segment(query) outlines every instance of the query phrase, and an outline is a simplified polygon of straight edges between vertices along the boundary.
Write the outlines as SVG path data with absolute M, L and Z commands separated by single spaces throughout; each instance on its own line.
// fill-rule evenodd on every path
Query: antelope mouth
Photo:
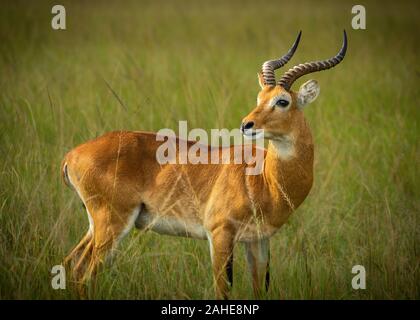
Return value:
M 242 130 L 242 132 L 243 136 L 247 139 L 255 140 L 264 138 L 264 130 L 262 129 L 253 130 L 249 129 L 244 129 L 246 130 Z

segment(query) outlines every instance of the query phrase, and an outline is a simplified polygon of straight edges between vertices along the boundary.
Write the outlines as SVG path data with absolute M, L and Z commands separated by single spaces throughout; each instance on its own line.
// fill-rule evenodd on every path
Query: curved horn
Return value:
M 289 90 L 293 83 L 299 78 L 307 74 L 328 69 L 333 67 L 340 63 L 344 58 L 347 48 L 347 37 L 346 32 L 344 29 L 343 38 L 343 43 L 342 47 L 337 55 L 329 59 L 321 61 L 311 62 L 300 64 L 287 71 L 281 78 L 278 83 L 281 86 L 287 90 Z
M 264 81 L 265 84 L 275 86 L 276 84 L 275 76 L 274 71 L 279 68 L 286 64 L 291 58 L 295 52 L 298 46 L 302 32 L 300 31 L 293 45 L 285 55 L 280 58 L 276 60 L 270 60 L 265 62 L 262 66 L 262 73 Z

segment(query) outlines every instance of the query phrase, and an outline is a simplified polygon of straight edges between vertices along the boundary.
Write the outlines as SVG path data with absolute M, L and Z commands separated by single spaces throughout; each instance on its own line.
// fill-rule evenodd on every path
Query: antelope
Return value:
M 279 59 L 266 61 L 258 75 L 260 88 L 256 106 L 243 120 L 240 128 L 244 136 L 253 139 L 263 138 L 268 140 L 268 146 L 263 153 L 264 168 L 260 175 L 245 175 L 246 163 L 212 164 L 159 164 L 156 159 L 156 151 L 163 142 L 158 141 L 156 133 L 137 131 L 117 131 L 108 133 L 78 146 L 66 154 L 61 166 L 64 182 L 76 191 L 87 211 L 89 226 L 87 233 L 65 259 L 64 264 L 72 269 L 71 274 L 80 286 L 85 287 L 89 279 L 94 278 L 98 269 L 124 236 L 135 227 L 144 230 L 151 230 L 157 233 L 208 240 L 210 249 L 216 298 L 228 298 L 229 289 L 232 284 L 233 248 L 238 243 L 244 243 L 254 294 L 259 297 L 264 286 L 268 291 L 270 250 L 269 240 L 288 219 L 292 212 L 299 207 L 310 192 L 313 182 L 314 145 L 310 129 L 304 117 L 304 107 L 315 100 L 321 89 L 317 81 L 310 80 L 301 85 L 297 92 L 291 90 L 293 83 L 302 76 L 334 67 L 342 61 L 347 49 L 347 37 L 344 31 L 342 48 L 334 57 L 326 60 L 299 64 L 290 69 L 276 82 L 274 71 L 283 66 L 292 58 L 300 41 L 301 31 L 288 52 Z M 209 154 L 221 150 L 208 146 Z M 193 142 L 188 141 L 189 149 Z M 177 148 L 178 157 L 181 151 Z

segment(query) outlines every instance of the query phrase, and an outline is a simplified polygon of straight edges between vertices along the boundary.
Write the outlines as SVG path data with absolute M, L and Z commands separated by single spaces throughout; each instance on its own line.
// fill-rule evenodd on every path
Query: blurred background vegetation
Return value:
M 0 299 L 64 299 L 77 297 L 72 290 L 52 290 L 50 283 L 52 266 L 58 264 L 86 231 L 88 223 L 80 199 L 60 182 L 60 163 L 64 154 L 76 145 L 110 130 L 121 129 L 156 131 L 165 127 L 177 130 L 178 120 L 187 120 L 190 128 L 237 128 L 241 120 L 255 105 L 258 88 L 256 75 L 263 61 L 282 55 L 290 46 L 299 30 L 304 31 L 300 47 L 288 66 L 311 60 L 327 58 L 335 54 L 341 45 L 342 30 L 346 27 L 349 37 L 349 50 L 344 62 L 334 69 L 302 78 L 293 87 L 313 77 L 321 83 L 321 96 L 305 112 L 313 133 L 316 146 L 314 187 L 306 201 L 272 240 L 272 285 L 265 299 L 418 299 L 420 279 L 419 264 L 419 74 L 419 2 L 363 1 L 367 12 L 367 30 L 351 30 L 353 1 L 62 1 L 67 13 L 67 31 L 54 31 L 51 27 L 51 8 L 57 1 L 3 1 L 0 12 Z M 90 298 L 137 299 L 181 298 L 194 299 L 214 298 L 207 242 L 134 231 L 122 242 L 113 265 L 100 272 L 97 292 Z M 241 299 L 253 298 L 242 248 L 238 247 L 234 264 L 235 276 L 232 298 Z M 363 264 L 367 272 L 367 290 L 352 290 L 352 265 Z

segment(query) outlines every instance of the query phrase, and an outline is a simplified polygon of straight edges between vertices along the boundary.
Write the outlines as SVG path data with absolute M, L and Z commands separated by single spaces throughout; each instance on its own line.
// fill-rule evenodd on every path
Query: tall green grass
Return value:
M 87 230 L 87 219 L 78 197 L 61 183 L 59 166 L 63 155 L 74 146 L 108 131 L 117 129 L 156 130 L 166 127 L 177 129 L 178 120 L 188 120 L 189 127 L 216 128 L 236 128 L 243 117 L 254 107 L 258 90 L 256 74 L 263 61 L 284 54 L 299 30 L 304 30 L 301 45 L 290 65 L 309 60 L 326 58 L 336 53 L 341 44 L 342 29 L 346 28 L 349 35 L 349 50 L 344 62 L 332 70 L 310 75 L 321 83 L 321 97 L 305 111 L 315 139 L 315 183 L 309 197 L 271 242 L 272 260 L 272 285 L 264 299 L 416 299 L 420 298 L 419 245 L 419 75 L 418 54 L 419 6 L 416 2 L 396 3 L 389 2 L 367 3 L 367 29 L 356 31 L 350 27 L 352 1 L 311 2 L 197 1 L 140 2 L 61 1 L 67 10 L 67 31 L 53 31 L 50 26 L 52 1 L 10 1 L 1 5 L 0 23 L 0 299 L 58 299 L 77 298 L 71 290 L 53 290 L 50 286 L 52 265 L 57 265 Z M 210 259 L 206 242 L 133 231 L 122 244 L 113 265 L 100 272 L 95 298 L 139 299 L 180 298 L 196 299 L 213 297 Z M 242 247 L 235 250 L 233 299 L 253 298 Z M 363 264 L 367 272 L 367 290 L 352 290 L 352 265 Z M 295 83 L 295 89 L 309 76 Z

